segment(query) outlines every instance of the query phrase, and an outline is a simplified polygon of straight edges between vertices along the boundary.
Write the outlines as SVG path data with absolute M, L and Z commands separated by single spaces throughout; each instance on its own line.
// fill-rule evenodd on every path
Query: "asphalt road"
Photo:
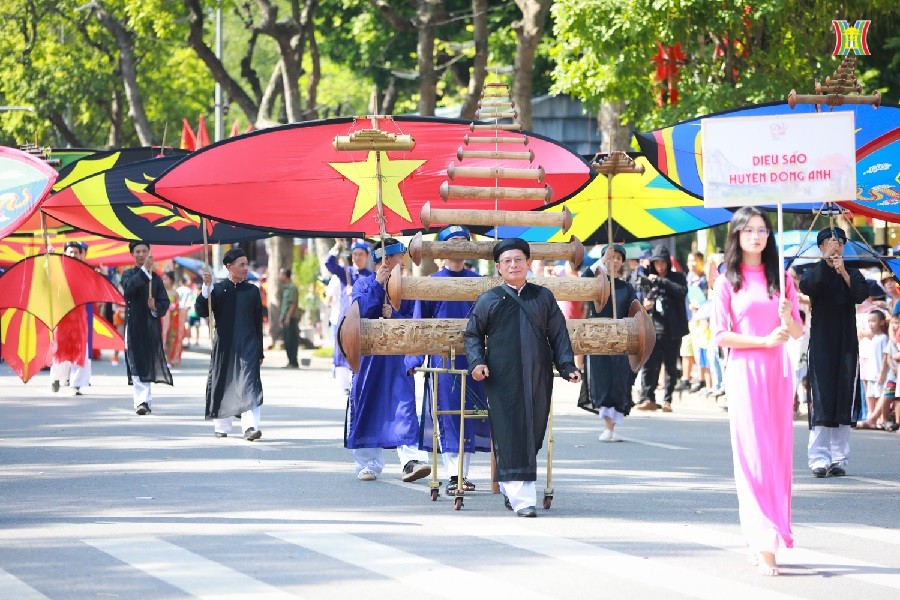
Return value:
M 558 380 L 554 411 L 553 502 L 537 519 L 517 519 L 490 490 L 488 456 L 475 455 L 470 478 L 479 486 L 456 512 L 447 496 L 431 502 L 427 480 L 402 484 L 395 452 L 387 451 L 388 467 L 375 483 L 355 480 L 350 453 L 342 447 L 344 404 L 324 359 L 298 371 L 283 370 L 284 353 L 271 352 L 264 367 L 263 439 L 249 443 L 236 436 L 216 440 L 203 416 L 207 353 L 186 350 L 184 368 L 174 370 L 175 387 L 155 386 L 153 415 L 136 417 L 122 367 L 95 361 L 93 383 L 84 396 L 51 393 L 46 372 L 24 385 L 2 364 L 0 372 L 0 599 L 349 598 L 479 598 L 513 594 L 520 598 L 765 598 L 896 599 L 900 591 L 900 435 L 866 431 L 854 432 L 848 477 L 813 479 L 805 466 L 806 427 L 798 421 L 795 428 L 794 527 L 797 548 L 780 552 L 781 578 L 761 578 L 747 561 L 740 537 L 726 414 L 698 398 L 682 398 L 672 414 L 633 414 L 620 429 L 624 443 L 600 443 L 598 418 L 574 407 L 578 387 Z

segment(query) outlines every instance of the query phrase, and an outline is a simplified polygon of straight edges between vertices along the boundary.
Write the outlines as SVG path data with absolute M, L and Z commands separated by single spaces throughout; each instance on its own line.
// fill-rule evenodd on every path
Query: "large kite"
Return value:
M 215 144 L 197 151 L 168 170 L 147 188 L 152 194 L 188 210 L 220 220 L 254 227 L 310 235 L 374 235 L 380 231 L 375 209 L 378 186 L 375 169 L 380 168 L 386 231 L 392 234 L 422 230 L 419 213 L 425 202 L 441 203 L 441 185 L 448 183 L 448 166 L 504 167 L 504 159 L 457 157 L 460 150 L 533 152 L 533 161 L 512 163 L 505 166 L 543 168 L 543 181 L 521 180 L 516 187 L 551 188 L 550 202 L 561 201 L 583 187 L 591 177 L 590 167 L 581 157 L 556 142 L 531 133 L 490 132 L 498 141 L 488 144 L 476 143 L 469 121 L 419 117 L 386 117 L 378 119 L 379 130 L 394 134 L 411 136 L 416 144 L 410 151 L 336 151 L 332 145 L 335 138 L 372 127 L 368 119 L 345 118 L 293 124 L 255 132 Z M 540 200 L 486 200 L 450 198 L 447 207 L 530 210 L 544 206 Z M 456 179 L 452 185 L 484 186 L 485 179 Z
M 15 230 L 37 210 L 57 178 L 57 172 L 48 164 L 40 158 L 26 152 L 11 148 L 0 147 L 0 238 L 4 237 Z

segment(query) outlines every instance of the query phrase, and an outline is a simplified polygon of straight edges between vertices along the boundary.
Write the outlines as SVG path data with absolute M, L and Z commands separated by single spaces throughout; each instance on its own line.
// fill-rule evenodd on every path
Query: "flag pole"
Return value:
M 209 261 L 209 247 L 207 227 L 207 217 L 201 217 L 201 226 L 203 238 L 203 250 L 204 262 L 211 276 L 212 282 L 209 292 L 208 304 L 209 312 L 208 325 L 210 342 L 212 343 L 214 336 L 214 321 L 212 291 L 214 284 L 214 273 Z

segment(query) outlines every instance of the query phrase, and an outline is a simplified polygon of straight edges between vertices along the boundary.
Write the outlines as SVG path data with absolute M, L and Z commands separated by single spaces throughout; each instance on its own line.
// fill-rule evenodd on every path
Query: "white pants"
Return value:
M 498 483 L 504 496 L 509 499 L 511 505 L 514 511 L 529 507 L 536 507 L 536 485 L 534 481 L 507 481 Z
M 458 477 L 459 469 L 459 454 L 457 453 L 444 452 L 441 454 L 442 458 L 443 464 L 448 473 L 448 477 Z M 463 465 L 462 466 L 463 478 L 467 478 L 470 464 L 471 452 L 464 453 Z
M 382 448 L 359 448 L 352 449 L 357 475 L 365 468 L 371 470 L 376 476 L 380 476 L 385 465 L 384 457 Z M 397 452 L 401 467 L 402 468 L 410 461 L 428 462 L 428 454 L 415 446 L 406 445 L 396 447 Z
M 847 467 L 849 455 L 849 440 L 851 428 L 849 425 L 841 425 L 836 428 L 817 426 L 810 431 L 808 447 L 808 464 L 811 469 L 822 467 L 827 468 L 832 465 Z
M 251 428 L 259 430 L 260 426 L 260 417 L 261 407 L 259 407 L 241 413 L 240 418 L 242 431 L 246 431 Z M 230 433 L 232 426 L 232 421 L 233 417 L 226 417 L 228 418 L 213 419 L 215 431 L 221 433 Z
M 63 383 L 68 381 L 70 386 L 77 389 L 83 387 L 88 387 L 91 373 L 91 363 L 90 359 L 86 357 L 83 366 L 68 361 L 60 362 L 53 362 L 50 371 L 51 380 Z
M 147 406 L 152 408 L 151 384 L 148 382 L 143 382 L 136 378 L 133 378 L 134 398 L 134 408 L 137 409 L 140 404 L 146 404 Z
M 622 424 L 625 418 L 624 414 L 611 407 L 601 407 L 598 412 L 598 415 L 601 421 L 605 422 L 605 418 L 609 418 L 612 422 L 614 426 Z
M 351 388 L 352 372 L 350 368 L 342 366 L 335 367 L 335 378 L 338 382 L 339 388 L 344 394 L 347 394 Z

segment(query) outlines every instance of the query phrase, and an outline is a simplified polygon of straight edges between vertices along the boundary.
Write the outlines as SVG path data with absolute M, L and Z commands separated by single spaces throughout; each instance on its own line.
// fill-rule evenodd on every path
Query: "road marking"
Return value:
M 819 523 L 802 523 L 801 526 L 818 529 L 849 536 L 895 545 L 900 544 L 900 532 L 896 529 L 885 528 L 859 524 L 841 524 Z
M 282 591 L 275 587 L 193 553 L 176 545 L 151 537 L 137 537 L 133 538 L 82 540 L 86 543 L 150 575 L 202 600 L 237 600 L 241 598 L 265 598 L 269 600 L 296 600 L 297 596 Z
M 644 440 L 639 439 L 628 436 L 621 436 L 620 438 L 625 442 L 629 442 L 654 447 L 673 450 L 689 450 L 689 448 L 674 445 L 655 442 Z
M 49 600 L 48 597 L 26 584 L 22 581 L 4 570 L 0 569 L 0 588 L 4 598 L 13 598 L 17 600 Z
M 272 532 L 267 535 L 335 559 L 448 599 L 459 600 L 460 592 L 458 587 L 450 585 L 444 586 L 442 582 L 465 582 L 465 586 L 477 591 L 477 597 L 512 597 L 524 599 L 546 598 L 525 587 L 498 581 L 482 574 L 453 567 L 379 543 L 373 542 L 332 528 L 327 531 L 283 532 Z
M 869 483 L 886 486 L 900 488 L 900 483 L 891 481 L 881 480 L 850 475 L 848 475 L 843 477 L 850 479 L 866 483 Z
M 784 567 L 801 567 L 817 573 L 839 575 L 868 583 L 896 589 L 900 589 L 900 570 L 846 557 L 798 548 L 779 550 L 778 563 Z M 630 526 L 658 536 L 664 536 L 697 544 L 744 554 L 748 554 L 742 537 L 714 530 L 690 525 L 659 523 L 652 524 L 636 522 Z
M 535 533 L 513 524 L 507 526 L 482 524 L 475 536 L 563 561 L 588 570 L 592 573 L 602 572 L 607 576 L 623 578 L 688 596 L 712 600 L 721 600 L 725 589 L 729 600 L 778 600 L 797 599 L 798 597 L 777 592 L 655 560 L 650 560 L 589 544 L 546 534 Z

